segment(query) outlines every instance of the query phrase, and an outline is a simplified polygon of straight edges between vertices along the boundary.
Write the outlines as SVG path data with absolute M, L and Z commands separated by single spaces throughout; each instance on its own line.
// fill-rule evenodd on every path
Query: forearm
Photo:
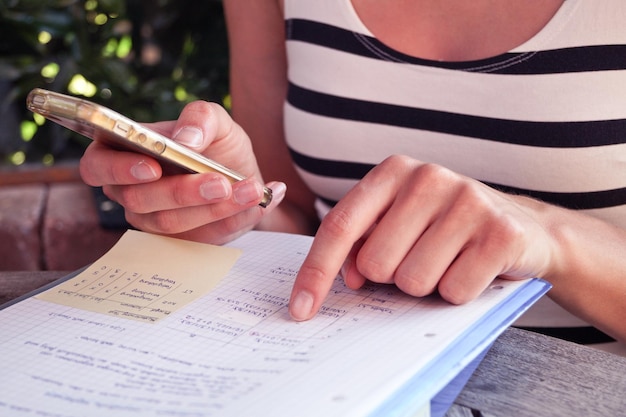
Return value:
M 224 2 L 229 31 L 231 92 L 233 103 L 232 114 L 234 118 L 250 136 L 260 170 L 265 181 L 281 181 L 287 184 L 287 194 L 280 206 L 263 218 L 257 229 L 309 234 L 314 232 L 316 225 L 316 215 L 313 208 L 314 196 L 298 175 L 293 166 L 288 148 L 285 142 L 283 127 L 283 107 L 287 90 L 287 74 L 285 46 L 284 21 L 279 1 L 269 0 L 251 2 L 239 0 L 230 0 Z
M 585 320 L 619 340 L 626 341 L 626 230 L 581 213 L 549 206 L 542 211 L 548 233 L 555 239 L 557 250 L 556 261 L 544 278 L 553 284 L 553 289 L 549 292 L 549 296 L 569 311 Z

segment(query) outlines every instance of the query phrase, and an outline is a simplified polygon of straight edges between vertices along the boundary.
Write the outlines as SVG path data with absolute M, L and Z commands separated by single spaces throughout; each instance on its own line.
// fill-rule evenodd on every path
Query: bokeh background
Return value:
M 29 164 L 51 166 L 61 161 L 78 159 L 89 140 L 29 112 L 25 107 L 26 96 L 32 88 L 38 87 L 85 98 L 105 105 L 133 119 L 144 122 L 175 119 L 185 104 L 196 99 L 216 101 L 229 108 L 228 81 L 228 48 L 221 0 L 0 0 L 0 167 L 16 167 Z

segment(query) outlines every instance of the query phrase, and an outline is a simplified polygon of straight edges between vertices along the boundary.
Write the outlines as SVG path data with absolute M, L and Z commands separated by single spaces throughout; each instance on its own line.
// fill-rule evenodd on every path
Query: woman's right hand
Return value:
M 102 186 L 105 194 L 124 207 L 127 221 L 135 227 L 148 232 L 173 236 L 190 240 L 219 244 L 226 242 L 251 229 L 276 207 L 284 196 L 286 188 L 283 183 L 273 182 L 266 185 L 273 190 L 272 203 L 264 209 L 258 205 L 263 197 L 263 184 L 249 138 L 240 126 L 236 124 L 222 107 L 214 103 L 196 101 L 186 106 L 177 121 L 160 122 L 146 125 L 150 128 L 244 175 L 246 179 L 232 184 L 222 175 L 217 173 L 187 174 L 164 176 L 161 165 L 154 158 L 138 153 L 113 149 L 94 140 L 86 150 L 80 162 L 80 172 L 84 181 L 91 186 Z

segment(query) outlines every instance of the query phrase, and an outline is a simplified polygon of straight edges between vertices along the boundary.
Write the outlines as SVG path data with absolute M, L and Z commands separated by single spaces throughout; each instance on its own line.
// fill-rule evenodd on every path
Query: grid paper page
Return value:
M 0 381 L 0 415 L 77 417 L 88 416 L 124 417 L 149 416 L 238 416 L 251 414 L 265 416 L 361 416 L 368 415 L 433 360 L 437 359 L 448 344 L 483 315 L 525 283 L 498 281 L 475 302 L 462 306 L 452 306 L 435 297 L 412 298 L 387 285 L 369 285 L 358 291 L 348 290 L 338 278 L 319 315 L 309 322 L 294 322 L 288 318 L 287 305 L 293 279 L 310 246 L 311 238 L 267 232 L 252 232 L 229 245 L 243 249 L 243 254 L 228 275 L 208 294 L 155 324 L 149 324 L 72 308 L 32 298 L 0 311 L 0 354 L 3 359 L 3 377 Z M 425 381 L 419 393 L 427 402 L 434 393 L 434 381 Z

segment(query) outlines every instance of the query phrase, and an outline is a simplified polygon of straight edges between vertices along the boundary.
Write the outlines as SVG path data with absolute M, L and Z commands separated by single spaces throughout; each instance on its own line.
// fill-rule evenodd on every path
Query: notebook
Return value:
M 455 307 L 435 295 L 419 298 L 403 294 L 392 285 L 367 284 L 360 290 L 350 290 L 338 276 L 319 314 L 312 320 L 298 323 L 290 319 L 287 310 L 292 283 L 311 244 L 312 237 L 270 232 L 253 231 L 224 246 L 201 244 L 129 230 L 108 253 L 88 267 L 0 309 L 0 356 L 4 359 L 0 385 L 0 415 L 73 417 L 220 416 L 442 416 L 477 362 L 497 336 L 551 287 L 540 278 L 520 281 L 495 280 L 477 300 Z M 449 387 L 456 378 L 456 388 Z

